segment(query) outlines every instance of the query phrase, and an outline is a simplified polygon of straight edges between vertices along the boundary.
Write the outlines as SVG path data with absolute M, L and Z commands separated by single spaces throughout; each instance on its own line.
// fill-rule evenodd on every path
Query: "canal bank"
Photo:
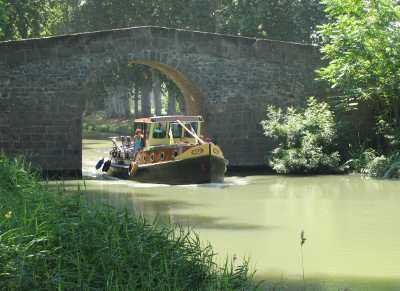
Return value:
M 93 166 L 97 159 L 107 152 L 110 142 L 106 140 L 85 140 L 83 169 L 87 178 L 87 196 L 90 201 L 103 202 L 119 207 L 141 212 L 150 219 L 156 217 L 194 228 L 203 240 L 211 243 L 222 260 L 227 255 L 235 254 L 239 257 L 250 257 L 251 263 L 257 270 L 258 278 L 276 279 L 295 284 L 301 276 L 300 251 L 300 231 L 304 229 L 307 240 L 304 246 L 304 263 L 306 280 L 314 284 L 325 285 L 327 289 L 314 290 L 336 290 L 340 287 L 356 290 L 400 290 L 400 271 L 397 263 L 400 259 L 400 235 L 396 230 L 400 215 L 397 209 L 400 202 L 400 196 L 398 192 L 400 181 L 394 181 L 367 179 L 358 175 L 298 177 L 266 176 L 228 177 L 223 184 L 176 186 L 144 184 L 121 180 L 109 180 L 93 170 Z
M 239 265 L 229 261 L 222 265 L 215 264 L 215 255 L 211 246 L 202 244 L 197 236 L 189 230 L 170 224 L 151 223 L 142 216 L 119 210 L 106 205 L 89 205 L 79 187 L 73 189 L 70 193 L 65 193 L 64 183 L 49 185 L 38 178 L 39 174 L 31 170 L 28 164 L 21 159 L 9 159 L 0 152 L 0 290 L 7 290 L 220 290 L 253 289 L 253 285 L 247 264 Z

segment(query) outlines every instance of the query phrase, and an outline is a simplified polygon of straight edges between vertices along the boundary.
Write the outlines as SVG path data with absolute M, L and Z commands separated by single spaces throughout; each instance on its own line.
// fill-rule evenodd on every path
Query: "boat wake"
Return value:
M 123 185 L 129 188 L 145 188 L 164 187 L 168 187 L 172 185 L 163 184 L 147 183 L 138 182 L 130 180 L 119 179 L 119 178 L 108 175 L 106 173 L 99 171 L 101 170 L 90 169 L 84 168 L 86 169 L 82 169 L 82 174 L 84 179 L 93 180 L 95 180 L 101 183 L 109 185 Z
M 82 168 L 82 174 L 85 179 L 95 180 L 99 181 L 103 181 L 108 184 L 113 184 L 124 185 L 130 188 L 144 188 L 167 187 L 172 187 L 172 185 L 166 184 L 146 183 L 120 179 L 106 174 L 100 171 L 102 170 L 96 170 L 91 166 Z M 249 184 L 248 179 L 241 177 L 225 177 L 224 182 L 220 183 L 191 184 L 179 185 L 175 185 L 173 186 L 180 187 L 194 188 L 198 187 L 223 188 L 235 186 L 244 186 Z M 90 165 L 96 164 L 95 162 L 91 162 Z
M 181 187 L 201 187 L 220 188 L 225 188 L 235 186 L 244 186 L 249 184 L 249 183 L 245 178 L 233 177 L 229 177 L 224 179 L 224 182 L 220 183 L 212 183 L 198 184 L 178 185 L 176 186 Z

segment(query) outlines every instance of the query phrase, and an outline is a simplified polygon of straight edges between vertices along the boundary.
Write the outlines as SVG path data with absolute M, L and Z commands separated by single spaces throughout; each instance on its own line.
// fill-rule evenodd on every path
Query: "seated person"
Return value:
M 164 138 L 166 136 L 166 132 L 164 127 L 163 127 L 161 123 L 158 123 L 156 127 L 153 132 L 153 138 Z
M 137 152 L 141 150 L 144 146 L 144 137 L 141 129 L 139 127 L 137 130 L 136 128 L 135 135 L 133 137 L 133 147 L 135 152 Z

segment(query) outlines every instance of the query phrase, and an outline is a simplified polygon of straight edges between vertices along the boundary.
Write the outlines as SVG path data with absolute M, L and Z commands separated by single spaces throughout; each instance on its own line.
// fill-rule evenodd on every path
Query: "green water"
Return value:
M 86 176 L 87 196 L 90 201 L 105 202 L 114 206 L 144 213 L 149 218 L 158 217 L 172 222 L 191 226 L 199 233 L 202 240 L 211 243 L 221 259 L 228 255 L 236 254 L 239 258 L 250 257 L 252 266 L 257 270 L 257 276 L 275 284 L 275 290 L 298 290 L 302 284 L 301 280 L 302 272 L 301 263 L 300 232 L 304 229 L 307 240 L 303 248 L 305 277 L 309 290 L 382 290 L 400 290 L 400 181 L 390 181 L 367 179 L 357 175 L 341 176 L 290 177 L 270 176 L 227 177 L 224 184 L 175 186 L 144 184 L 129 181 L 110 179 L 94 171 L 94 165 L 99 158 L 106 155 L 111 142 L 102 140 L 84 140 L 83 170 Z

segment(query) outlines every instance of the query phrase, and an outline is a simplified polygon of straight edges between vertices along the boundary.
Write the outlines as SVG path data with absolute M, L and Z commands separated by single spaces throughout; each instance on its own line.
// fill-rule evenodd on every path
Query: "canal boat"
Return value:
M 109 158 L 105 163 L 102 159 L 96 166 L 108 174 L 116 177 L 129 179 L 141 182 L 168 184 L 193 184 L 223 182 L 227 162 L 220 147 L 210 141 L 205 141 L 200 137 L 203 123 L 203 118 L 199 116 L 176 115 L 174 116 L 158 116 L 135 119 L 135 137 L 122 136 L 119 143 L 116 138 L 112 139 L 113 145 Z

